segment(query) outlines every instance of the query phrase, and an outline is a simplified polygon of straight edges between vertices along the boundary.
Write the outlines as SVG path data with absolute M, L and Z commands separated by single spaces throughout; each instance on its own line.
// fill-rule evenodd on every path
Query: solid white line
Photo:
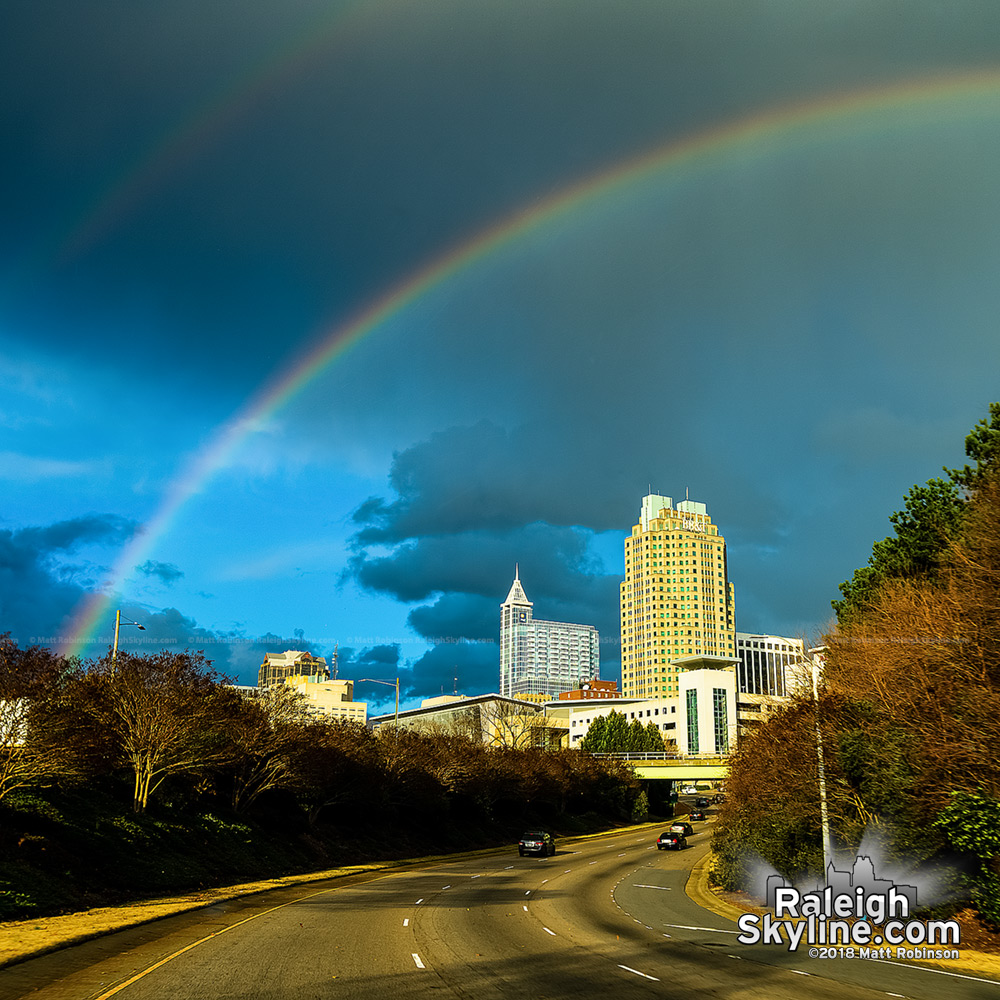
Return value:
M 660 981 L 658 978 L 648 975 L 630 967 L 623 965 L 619 965 L 618 967 L 626 971 L 628 971 L 638 976 L 654 981 Z
M 552 936 L 557 936 L 554 931 L 553 931 L 548 928 L 543 926 L 543 928 L 546 932 Z
M 417 953 L 410 953 L 418 969 L 425 969 L 425 966 Z
M 645 884 L 633 884 L 633 887 L 649 888 L 665 890 L 666 891 L 672 891 L 672 887 L 668 887 L 655 885 Z
M 403 927 L 407 927 L 409 923 L 409 918 L 405 918 L 403 922 Z
M 803 971 L 797 970 L 791 969 L 793 970 L 787 970 L 795 974 L 798 974 L 806 976 L 812 975 L 808 973 Z
M 937 974 L 995 985 L 1000 984 L 1000 981 L 950 972 L 944 970 L 915 965 L 905 962 L 877 959 L 868 959 L 871 961 L 875 961 L 881 964 L 888 964 L 898 968 L 901 966 L 917 971 Z

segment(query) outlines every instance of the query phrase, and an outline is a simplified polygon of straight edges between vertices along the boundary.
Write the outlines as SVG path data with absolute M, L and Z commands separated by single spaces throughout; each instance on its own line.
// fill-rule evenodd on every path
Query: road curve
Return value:
M 605 994 L 619 998 L 668 996 L 675 1000 L 703 1000 L 706 996 L 803 1000 L 897 996 L 967 1000 L 1000 995 L 1000 986 L 979 978 L 945 977 L 926 968 L 848 960 L 822 961 L 781 949 L 739 946 L 734 924 L 695 905 L 683 890 L 691 868 L 707 851 L 708 833 L 699 832 L 686 852 L 658 852 L 654 834 L 631 831 L 573 842 L 562 841 L 554 858 L 519 858 L 515 850 L 427 865 L 385 875 L 288 888 L 161 921 L 26 962 L 0 972 L 0 1000 L 30 996 L 39 1000 L 222 1000 L 335 1000 L 405 1000 L 447 996 L 485 1000 L 514 997 L 577 998 Z

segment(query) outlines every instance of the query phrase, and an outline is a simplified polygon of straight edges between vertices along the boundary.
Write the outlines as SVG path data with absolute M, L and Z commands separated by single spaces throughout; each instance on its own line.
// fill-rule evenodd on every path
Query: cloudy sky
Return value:
M 405 698 L 496 690 L 498 611 L 517 563 L 537 617 L 593 623 L 601 630 L 604 677 L 617 677 L 617 597 L 623 542 L 647 490 L 702 501 L 727 539 L 739 630 L 817 637 L 841 582 L 865 561 L 909 487 L 963 461 L 963 437 L 1000 394 L 1000 174 L 1000 5 L 982 0 L 614 0 L 212 0 L 10 1 L 0 39 L 0 379 L 0 632 L 93 657 L 105 652 L 116 608 L 148 628 L 126 638 L 204 650 L 226 674 L 250 682 L 265 649 L 340 650 L 342 677 L 402 678 Z

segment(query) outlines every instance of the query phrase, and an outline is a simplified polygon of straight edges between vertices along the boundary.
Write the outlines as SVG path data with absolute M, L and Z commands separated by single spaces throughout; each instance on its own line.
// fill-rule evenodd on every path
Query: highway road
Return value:
M 597 996 L 621 998 L 757 998 L 799 1000 L 896 996 L 964 1000 L 1000 997 L 1000 985 L 981 978 L 946 975 L 926 967 L 890 962 L 809 959 L 804 950 L 739 945 L 735 924 L 694 904 L 684 889 L 692 865 L 706 854 L 709 834 L 703 824 L 686 852 L 656 851 L 654 833 L 629 832 L 573 842 L 561 840 L 554 858 L 518 858 L 516 849 L 422 865 L 374 878 L 369 875 L 286 888 L 160 921 L 25 962 L 0 972 L 0 1000 L 30 997 L 40 1000 L 287 1000 L 424 1000 L 441 997 L 552 1000 Z

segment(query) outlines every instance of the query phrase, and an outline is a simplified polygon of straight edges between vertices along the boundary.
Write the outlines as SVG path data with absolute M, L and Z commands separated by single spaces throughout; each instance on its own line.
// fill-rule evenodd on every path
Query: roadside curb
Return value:
M 714 860 L 714 855 L 709 847 L 706 854 L 692 869 L 685 887 L 686 893 L 690 899 L 702 908 L 708 910 L 725 919 L 735 922 L 746 911 L 734 905 L 724 901 L 711 891 L 709 884 L 709 876 Z

